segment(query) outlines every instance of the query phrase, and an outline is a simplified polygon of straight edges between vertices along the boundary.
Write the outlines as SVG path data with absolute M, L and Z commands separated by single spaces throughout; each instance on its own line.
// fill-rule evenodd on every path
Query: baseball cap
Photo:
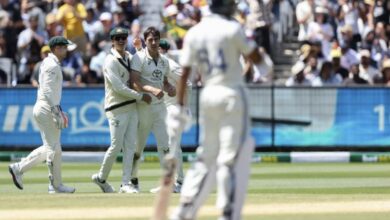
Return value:
M 166 16 L 173 16 L 177 15 L 179 11 L 178 10 L 177 6 L 173 4 L 172 4 L 167 7 L 165 9 Z
M 320 14 L 328 14 L 328 9 L 324 7 L 318 6 L 315 8 L 315 13 Z
M 352 33 L 353 31 L 352 27 L 349 25 L 344 25 L 344 26 L 340 28 L 341 33 Z
M 99 17 L 99 20 L 102 21 L 110 21 L 112 20 L 112 16 L 111 13 L 107 12 L 103 12 Z
M 370 58 L 371 56 L 371 54 L 369 50 L 367 49 L 361 49 L 363 50 L 359 50 L 361 51 L 359 52 L 361 57 L 366 57 Z
M 51 51 L 49 46 L 48 45 L 44 45 L 41 49 L 40 52 L 43 53 L 50 52 Z
M 110 32 L 110 38 L 112 39 L 116 36 L 121 36 L 126 35 L 127 37 L 128 33 L 128 30 L 124 28 L 121 27 L 117 27 L 113 29 Z
M 50 39 L 48 44 L 50 48 L 51 48 L 58 45 L 66 45 L 73 44 L 73 43 L 65 38 L 66 37 L 60 36 L 55 36 Z
M 170 49 L 170 43 L 165 39 L 161 39 L 160 42 L 159 46 L 163 49 L 168 50 Z
M 342 55 L 341 49 L 339 48 L 335 48 L 331 50 L 331 57 L 334 58 L 340 58 Z
M 390 68 L 390 59 L 385 59 L 387 60 L 383 61 L 382 67 L 381 71 L 382 69 L 382 72 L 386 69 Z

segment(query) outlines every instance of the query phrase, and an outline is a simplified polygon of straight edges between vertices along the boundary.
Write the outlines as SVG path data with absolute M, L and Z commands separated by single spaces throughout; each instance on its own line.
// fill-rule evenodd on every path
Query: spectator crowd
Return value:
M 275 44 L 282 42 L 286 34 L 291 34 L 294 27 L 298 26 L 296 37 L 300 44 L 299 59 L 291 68 L 291 76 L 284 81 L 286 86 L 304 85 L 309 86 L 366 84 L 390 85 L 390 55 L 389 44 L 390 34 L 390 1 L 380 0 L 240 0 L 237 4 L 236 20 L 244 27 L 246 35 L 256 41 L 262 56 L 260 67 L 254 70 L 249 62 L 242 58 L 242 62 L 248 83 L 268 83 L 275 79 L 274 68 Z M 157 1 L 150 0 L 0 0 L 0 60 L 4 58 L 11 60 L 15 67 L 12 85 L 29 85 L 37 86 L 40 62 L 51 52 L 46 43 L 52 37 L 60 34 L 76 44 L 72 47 L 68 47 L 68 56 L 62 63 L 65 86 L 85 86 L 103 83 L 102 62 L 112 46 L 109 34 L 114 27 L 124 27 L 130 31 L 127 50 L 133 54 L 137 52 L 133 45 L 133 39 L 142 39 L 142 31 L 147 28 L 140 17 L 146 13 L 145 2 L 154 5 Z M 201 17 L 210 13 L 207 6 L 207 0 L 161 0 L 163 3 L 157 16 L 161 20 L 155 25 L 170 43 L 172 52 L 180 50 L 183 39 L 188 29 L 200 21 Z M 0 66 L 0 84 L 7 84 L 7 70 Z

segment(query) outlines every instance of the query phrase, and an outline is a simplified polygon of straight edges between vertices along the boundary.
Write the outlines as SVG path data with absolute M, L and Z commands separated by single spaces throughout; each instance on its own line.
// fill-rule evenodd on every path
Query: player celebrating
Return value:
M 100 169 L 99 173 L 93 175 L 92 180 L 101 188 L 104 193 L 109 193 L 114 192 L 114 188 L 106 181 L 119 152 L 122 148 L 123 154 L 123 167 L 122 184 L 119 191 L 121 193 L 132 193 L 129 185 L 130 181 L 131 168 L 133 163 L 133 158 L 136 146 L 138 118 L 137 110 L 135 102 L 141 100 L 146 104 L 150 104 L 152 98 L 147 94 L 141 94 L 134 90 L 129 88 L 129 81 L 132 81 L 130 71 L 131 54 L 125 50 L 127 44 L 128 30 L 119 27 L 113 29 L 110 33 L 113 47 L 104 62 L 103 69 L 105 80 L 105 110 L 109 123 L 111 140 L 111 144 L 106 153 Z
M 173 193 L 180 193 L 182 185 L 184 178 L 183 164 L 182 155 L 182 150 L 180 145 L 181 139 L 182 131 L 177 131 L 180 133 L 172 133 L 168 131 L 169 138 L 170 154 L 173 155 L 177 162 L 177 166 L 175 179 L 176 179 L 174 186 Z M 168 50 L 170 49 L 170 45 L 168 41 L 164 39 L 161 39 L 159 44 L 160 48 L 160 54 L 165 56 L 168 60 L 170 68 L 170 72 L 168 76 L 168 81 L 171 85 L 176 86 L 182 74 L 181 67 L 178 63 L 168 56 Z M 176 108 L 177 101 L 177 97 L 164 96 L 164 101 L 167 108 L 167 115 L 171 114 Z M 187 80 L 187 92 L 186 97 L 187 102 L 189 102 L 189 99 L 192 88 L 192 84 L 190 80 Z M 160 189 L 160 187 L 157 187 L 149 191 L 153 193 L 157 193 Z M 169 116 L 166 118 L 170 118 Z
M 68 119 L 65 113 L 61 110 L 60 104 L 62 93 L 62 89 L 63 77 L 60 64 L 62 60 L 66 57 L 67 47 L 72 42 L 61 36 L 55 36 L 49 40 L 49 45 L 51 52 L 43 61 L 40 67 L 39 84 L 36 104 L 34 105 L 33 114 L 40 130 L 43 145 L 33 151 L 25 158 L 20 162 L 9 165 L 9 171 L 12 175 L 13 181 L 17 188 L 23 190 L 23 183 L 22 178 L 23 174 L 38 164 L 46 160 L 49 172 L 49 178 L 50 182 L 49 189 L 49 193 L 71 193 L 75 192 L 75 188 L 66 186 L 62 184 L 61 166 L 62 158 L 62 151 L 60 142 L 61 130 L 68 126 Z
M 169 128 L 174 130 L 182 129 L 188 121 L 184 105 L 184 92 L 192 64 L 198 65 L 205 79 L 205 86 L 200 96 L 201 145 L 197 150 L 197 161 L 187 172 L 181 194 L 180 204 L 173 214 L 172 219 L 196 219 L 197 212 L 215 183 L 216 177 L 218 190 L 217 205 L 221 210 L 221 219 L 230 219 L 237 220 L 241 218 L 241 211 L 244 200 L 249 174 L 249 167 L 254 144 L 249 134 L 249 123 L 247 99 L 244 81 L 241 75 L 242 70 L 239 60 L 241 54 L 245 55 L 255 63 L 259 63 L 261 58 L 254 42 L 247 40 L 239 23 L 230 19 L 236 7 L 234 0 L 210 0 L 211 15 L 203 18 L 201 22 L 190 29 L 186 35 L 180 60 L 183 67 L 183 74 L 178 87 L 178 113 L 172 115 L 172 120 L 178 122 L 169 124 Z
M 139 91 L 148 92 L 153 95 L 151 105 L 147 105 L 143 103 L 137 103 L 137 106 L 139 118 L 138 139 L 137 147 L 134 159 L 131 184 L 134 193 L 139 193 L 138 176 L 138 171 L 139 159 L 141 156 L 145 147 L 148 136 L 152 130 L 157 142 L 157 147 L 161 165 L 162 165 L 164 156 L 169 152 L 168 138 L 166 122 L 165 123 L 167 111 L 163 101 L 164 91 L 168 92 L 168 96 L 176 96 L 176 89 L 168 81 L 167 76 L 169 73 L 169 63 L 166 57 L 160 55 L 159 50 L 160 32 L 153 27 L 148 27 L 144 33 L 144 37 L 146 45 L 146 49 L 138 52 L 134 55 L 131 62 L 132 74 L 139 78 L 141 85 L 135 83 L 134 85 Z

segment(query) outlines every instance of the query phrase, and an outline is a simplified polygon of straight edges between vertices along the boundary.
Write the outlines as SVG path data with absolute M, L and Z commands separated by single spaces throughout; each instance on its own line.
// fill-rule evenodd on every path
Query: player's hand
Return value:
M 157 89 L 152 93 L 152 94 L 159 99 L 163 98 L 164 94 L 163 90 Z
M 138 37 L 137 37 L 133 39 L 132 43 L 134 48 L 136 48 L 137 52 L 138 51 L 142 49 L 142 42 L 140 38 Z
M 173 86 L 169 84 L 167 84 L 164 86 L 164 90 L 168 93 L 168 96 L 172 97 L 176 96 L 176 88 Z
M 192 124 L 192 117 L 190 109 L 184 106 L 180 106 L 178 105 L 170 111 L 169 112 L 167 116 L 167 122 L 166 120 L 168 133 L 171 135 L 175 135 L 179 133 L 184 131 L 189 130 Z
M 143 94 L 142 99 L 140 99 L 148 104 L 150 104 L 152 100 L 151 96 L 148 94 Z
M 55 124 L 58 129 L 63 129 L 68 127 L 68 118 L 67 114 L 63 112 L 60 106 L 61 105 L 51 106 L 51 112 L 53 119 L 53 120 Z

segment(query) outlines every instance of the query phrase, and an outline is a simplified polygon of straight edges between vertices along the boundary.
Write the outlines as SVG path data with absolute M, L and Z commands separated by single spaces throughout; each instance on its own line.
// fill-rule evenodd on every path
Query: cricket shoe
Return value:
M 179 193 L 181 192 L 182 184 L 177 182 L 173 185 L 173 189 L 172 192 L 175 193 Z M 150 193 L 157 193 L 161 190 L 161 186 L 154 188 L 150 190 Z
M 49 194 L 62 193 L 73 193 L 77 190 L 73 187 L 66 186 L 62 184 L 61 184 L 56 188 L 51 184 L 49 184 L 48 191 Z
M 9 165 L 9 171 L 11 175 L 12 176 L 13 182 L 18 189 L 23 190 L 23 181 L 22 179 L 23 175 L 19 170 L 19 165 L 16 163 Z
M 98 174 L 94 174 L 93 176 L 92 174 L 92 181 L 99 186 L 104 193 L 111 193 L 115 192 L 115 189 L 106 181 L 105 180 L 103 181 L 99 179 Z
M 134 186 L 131 186 L 131 184 L 122 184 L 119 190 L 119 193 L 128 193 L 130 194 L 139 193 L 139 189 L 138 191 Z
M 131 179 L 129 186 L 133 194 L 134 193 L 139 193 L 140 191 L 139 185 L 138 182 L 138 178 L 135 178 Z
M 169 219 L 172 220 L 195 220 L 195 218 L 193 215 L 192 206 L 190 206 L 186 204 L 180 204 L 178 208 L 175 209 Z

